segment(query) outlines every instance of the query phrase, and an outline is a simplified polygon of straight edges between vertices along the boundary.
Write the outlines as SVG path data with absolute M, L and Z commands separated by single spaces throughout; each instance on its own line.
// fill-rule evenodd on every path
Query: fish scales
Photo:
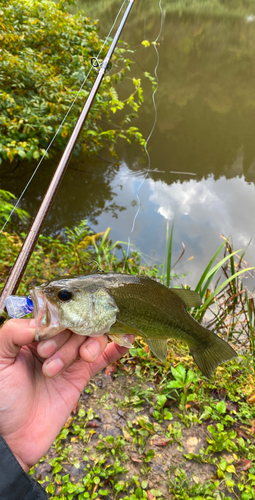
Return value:
M 190 347 L 196 347 L 198 332 L 193 332 L 194 328 L 194 321 L 197 328 L 198 323 L 189 315 L 183 302 L 173 291 L 152 280 L 146 282 L 126 283 L 125 290 L 120 287 L 112 289 L 111 292 L 120 311 L 117 316 L 123 323 L 130 324 L 136 327 L 141 331 L 149 338 L 156 338 L 160 337 L 165 338 L 175 338 L 181 340 L 186 341 Z M 201 342 L 203 339 L 203 327 L 200 332 Z
M 136 276 L 118 273 L 98 273 L 89 275 L 57 279 L 33 288 L 30 292 L 34 307 L 36 323 L 36 340 L 42 340 L 52 337 L 66 328 L 80 335 L 95 337 L 104 334 L 117 343 L 129 347 L 133 346 L 125 335 L 130 333 L 141 336 L 160 360 L 164 361 L 167 354 L 167 340 L 172 338 L 183 341 L 188 344 L 191 353 L 197 365 L 205 376 L 210 377 L 216 367 L 223 362 L 230 360 L 237 355 L 231 346 L 211 331 L 203 327 L 188 313 L 187 308 L 201 305 L 200 296 L 195 292 L 190 290 L 169 288 L 146 276 Z

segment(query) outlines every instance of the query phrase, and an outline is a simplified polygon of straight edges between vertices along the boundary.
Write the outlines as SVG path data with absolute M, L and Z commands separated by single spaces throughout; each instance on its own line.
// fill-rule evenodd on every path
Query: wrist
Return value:
M 23 462 L 17 454 L 13 452 L 14 455 L 16 459 L 19 463 L 23 470 L 27 473 L 28 473 L 31 467 L 31 466 L 28 465 Z
M 19 464 L 26 473 L 28 473 L 31 467 L 31 466 L 25 463 L 21 458 L 17 452 L 16 453 L 15 447 L 12 442 L 11 443 L 9 439 L 8 441 L 8 438 L 3 436 L 5 440 L 5 441 L 9 448 L 12 453 L 18 462 Z

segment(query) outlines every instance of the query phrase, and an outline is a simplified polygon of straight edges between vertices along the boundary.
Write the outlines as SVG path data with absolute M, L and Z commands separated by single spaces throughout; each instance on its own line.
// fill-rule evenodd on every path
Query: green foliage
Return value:
M 219 401 L 216 405 L 212 404 L 211 406 L 206 405 L 201 415 L 200 416 L 200 421 L 206 420 L 208 419 L 212 419 L 215 421 L 219 421 L 227 425 L 235 423 L 234 422 L 234 418 L 226 413 L 226 405 L 224 401 Z
M 0 65 L 1 97 L 0 116 L 0 162 L 4 159 L 11 161 L 15 159 L 37 160 L 44 154 L 45 150 L 68 110 L 91 67 L 91 58 L 98 54 L 104 43 L 99 39 L 96 25 L 80 11 L 77 15 L 70 15 L 65 8 L 65 0 L 57 4 L 48 0 L 37 1 L 21 0 L 11 0 L 1 4 L 0 17 L 1 34 Z M 136 90 L 123 102 L 119 100 L 116 86 L 123 78 L 130 66 L 129 51 L 125 48 L 117 48 L 113 57 L 111 73 L 104 78 L 99 92 L 96 96 L 76 149 L 76 154 L 82 149 L 87 154 L 95 153 L 106 144 L 111 154 L 115 153 L 114 144 L 118 137 L 129 140 L 133 138 L 143 144 L 143 139 L 137 128 L 129 126 L 130 119 L 138 110 L 143 100 L 140 80 L 133 78 L 133 84 Z M 55 147 L 62 150 L 76 122 L 96 75 L 93 70 L 55 140 Z M 108 129 L 101 128 L 102 120 L 110 121 L 110 109 L 113 113 L 124 108 L 129 110 L 118 127 L 112 127 L 108 122 Z M 102 51 L 100 58 L 106 56 L 107 46 Z
M 167 400 L 167 398 L 164 394 L 160 394 L 156 396 L 156 400 L 155 409 L 153 413 L 153 417 L 160 422 L 164 420 L 172 420 L 173 418 L 173 416 L 171 412 L 166 408 L 164 408 L 164 406 Z
M 112 436 L 106 436 L 106 438 L 105 438 L 101 435 L 99 435 L 99 439 L 102 441 L 99 441 L 96 447 L 96 449 L 100 451 L 102 450 L 106 451 L 106 456 L 110 456 L 108 455 L 111 454 L 114 456 L 119 456 L 119 458 L 123 461 L 127 461 L 128 457 L 127 453 L 124 451 L 125 441 L 122 436 L 118 436 L 115 438 Z
M 147 267 L 139 268 L 140 256 L 137 252 L 132 254 L 127 258 L 123 252 L 123 259 L 118 259 L 113 250 L 118 246 L 120 242 L 114 244 L 108 239 L 110 228 L 103 232 L 96 234 L 89 228 L 86 221 L 81 221 L 80 224 L 72 229 L 66 228 L 59 237 L 53 238 L 40 235 L 37 244 L 29 262 L 24 276 L 19 288 L 19 294 L 27 293 L 29 286 L 65 274 L 72 275 L 92 272 L 99 266 L 100 269 L 105 271 L 126 272 L 127 270 L 134 274 L 147 274 Z M 0 276 L 2 276 L 0 287 L 2 287 L 10 269 L 10 263 L 14 261 L 20 250 L 27 233 L 21 232 L 20 234 L 12 233 L 4 233 L 0 234 Z M 148 268 L 148 274 L 151 275 L 151 270 Z M 1 206 L 5 207 L 4 202 Z
M 175 367 L 171 366 L 171 372 L 174 379 L 169 381 L 164 378 L 161 383 L 163 395 L 166 401 L 166 396 L 173 398 L 173 393 L 176 393 L 179 400 L 179 407 L 182 413 L 177 413 L 178 417 L 188 426 L 191 422 L 196 420 L 198 418 L 191 413 L 187 413 L 188 403 L 197 399 L 197 396 L 195 392 L 195 385 L 198 380 L 194 372 L 190 369 L 186 370 L 186 368 L 180 363 Z M 192 385 L 192 392 L 188 391 Z
M 185 473 L 185 469 L 181 469 L 177 468 L 172 468 L 169 474 L 169 488 L 170 492 L 174 494 L 174 498 L 177 500 L 187 500 L 191 499 L 200 500 L 215 500 L 215 498 L 218 500 L 231 500 L 231 497 L 223 495 L 218 496 L 214 495 L 214 491 L 217 495 L 217 491 L 220 481 L 208 482 L 201 484 L 198 478 L 196 476 L 196 482 L 191 485 L 189 480 Z
M 236 437 L 236 433 L 234 430 L 226 431 L 224 429 L 224 425 L 221 423 L 217 423 L 216 428 L 212 425 L 208 425 L 207 429 L 213 437 L 206 437 L 209 444 L 206 453 L 211 452 L 222 452 L 223 450 L 232 451 L 230 450 L 236 451 L 238 448 L 234 441 Z
M 1 226 L 7 219 L 10 213 L 13 209 L 13 204 L 10 202 L 12 201 L 14 202 L 16 198 L 13 194 L 7 191 L 0 189 L 0 222 Z M 26 211 L 19 208 L 15 208 L 15 213 L 22 222 L 25 222 L 29 215 Z

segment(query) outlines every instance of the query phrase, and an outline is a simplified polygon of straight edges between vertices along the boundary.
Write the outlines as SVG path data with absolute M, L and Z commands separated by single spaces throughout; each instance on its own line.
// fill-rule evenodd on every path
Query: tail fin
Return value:
M 222 363 L 228 361 L 237 356 L 237 354 L 233 348 L 226 342 L 215 334 L 211 332 L 213 336 L 210 339 L 210 343 L 206 346 L 201 345 L 196 349 L 190 349 L 191 354 L 194 360 L 204 376 L 210 378 L 217 366 Z

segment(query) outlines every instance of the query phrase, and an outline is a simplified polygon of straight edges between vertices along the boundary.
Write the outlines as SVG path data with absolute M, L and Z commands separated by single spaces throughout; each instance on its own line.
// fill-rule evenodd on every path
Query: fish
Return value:
M 197 366 L 205 377 L 210 378 L 217 366 L 237 356 L 235 350 L 219 336 L 196 321 L 186 309 L 201 306 L 201 298 L 197 292 L 187 289 L 170 288 L 146 276 L 140 276 L 118 273 L 96 272 L 92 274 L 56 279 L 31 288 L 30 294 L 33 304 L 36 327 L 35 341 L 40 341 L 52 337 L 67 328 L 76 334 L 91 337 L 95 337 L 107 334 L 109 338 L 120 346 L 133 347 L 127 335 L 132 334 L 140 337 L 146 342 L 150 349 L 163 363 L 167 358 L 167 339 L 176 339 L 186 343 Z

